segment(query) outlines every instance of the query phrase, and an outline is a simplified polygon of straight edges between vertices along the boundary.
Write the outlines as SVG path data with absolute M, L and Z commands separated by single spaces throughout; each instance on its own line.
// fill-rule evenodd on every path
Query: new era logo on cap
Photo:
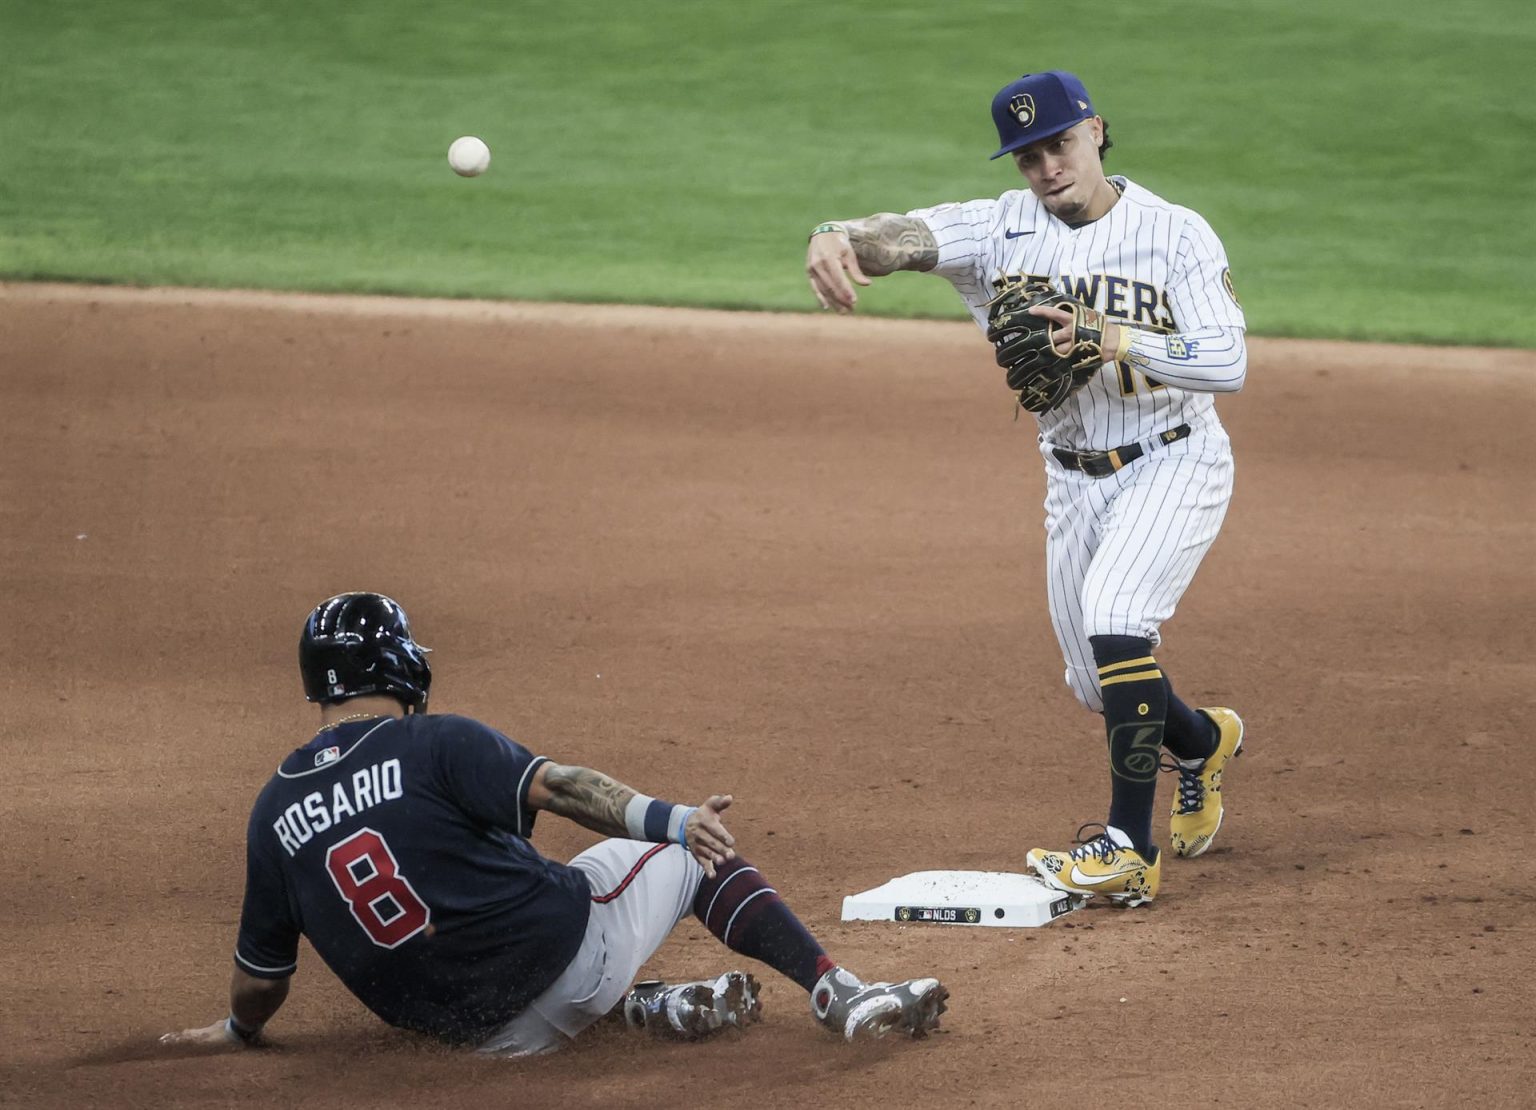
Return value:
M 992 112 L 1001 148 L 991 157 L 996 158 L 1067 129 L 1095 114 L 1088 93 L 1080 80 L 1070 72 L 1054 70 L 1025 75 L 1001 89 L 993 99 Z

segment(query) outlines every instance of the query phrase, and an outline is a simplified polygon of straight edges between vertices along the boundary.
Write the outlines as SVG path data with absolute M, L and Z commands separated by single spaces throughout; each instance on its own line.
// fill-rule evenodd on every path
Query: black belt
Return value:
M 1183 424 L 1159 434 L 1148 442 L 1146 446 L 1142 443 L 1132 443 L 1108 451 L 1088 452 L 1078 452 L 1060 448 L 1052 448 L 1052 453 L 1061 465 L 1068 469 L 1080 471 L 1096 479 L 1110 476 L 1145 454 L 1148 447 L 1171 444 L 1188 437 L 1191 433 L 1190 425 Z

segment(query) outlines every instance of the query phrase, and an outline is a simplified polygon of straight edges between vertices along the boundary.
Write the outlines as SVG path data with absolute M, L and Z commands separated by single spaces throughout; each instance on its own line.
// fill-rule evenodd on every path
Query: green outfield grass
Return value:
M 1285 4 L 1200 0 L 1064 10 L 1036 3 L 781 0 L 760 3 L 357 0 L 349 4 L 259 0 L 0 0 L 0 274 L 16 277 L 812 310 L 801 272 L 805 231 L 818 220 L 998 194 L 1019 181 L 1010 164 L 986 160 L 995 143 L 987 108 L 994 89 L 1028 69 L 1067 67 L 1082 74 L 1117 141 L 1109 166 L 1206 215 L 1223 238 L 1255 333 L 1536 345 L 1536 110 L 1528 93 L 1536 27 L 1529 0 L 1292 0 Z M 875 313 L 960 316 L 959 301 L 941 279 L 905 274 L 877 283 L 862 307 Z M 495 160 L 484 178 L 457 179 L 444 162 L 448 142 L 463 132 L 485 137 Z

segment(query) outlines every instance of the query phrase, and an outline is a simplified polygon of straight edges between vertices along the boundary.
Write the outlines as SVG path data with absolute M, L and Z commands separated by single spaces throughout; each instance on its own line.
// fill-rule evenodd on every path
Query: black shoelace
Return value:
M 1099 823 L 1088 823 L 1080 826 L 1076 834 L 1076 842 L 1080 845 L 1069 853 L 1069 858 L 1080 861 L 1092 857 L 1108 862 L 1121 850 L 1109 834 L 1107 827 Z M 1085 839 L 1084 830 L 1098 828 L 1100 832 Z
M 1177 761 L 1164 757 L 1160 762 L 1160 770 L 1178 774 L 1178 811 L 1181 816 L 1202 810 L 1205 794 L 1205 788 L 1201 776 L 1205 766 L 1204 760 L 1198 767 L 1186 768 Z

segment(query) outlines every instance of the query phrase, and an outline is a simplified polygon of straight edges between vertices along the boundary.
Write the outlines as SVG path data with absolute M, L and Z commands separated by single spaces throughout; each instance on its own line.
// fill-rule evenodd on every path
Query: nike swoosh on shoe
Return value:
M 1132 866 L 1113 873 L 1097 876 L 1084 875 L 1075 864 L 1070 875 L 1070 881 L 1077 885 L 1086 886 L 1100 885 L 1118 879 L 1122 879 L 1142 869 L 1140 865 Z

